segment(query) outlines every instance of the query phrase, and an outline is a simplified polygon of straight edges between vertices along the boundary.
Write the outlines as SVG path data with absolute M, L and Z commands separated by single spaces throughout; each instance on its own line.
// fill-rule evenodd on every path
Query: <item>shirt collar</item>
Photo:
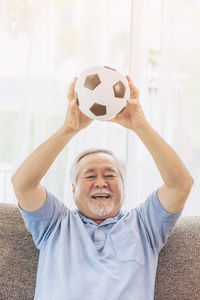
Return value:
M 115 223 L 123 216 L 127 213 L 126 212 L 125 210 L 121 210 L 116 216 L 112 218 L 108 218 L 104 220 L 101 224 L 98 224 L 94 221 L 88 217 L 84 215 L 77 209 L 75 209 L 75 210 L 81 218 L 84 223 L 97 224 L 95 225 L 101 226 L 99 225 L 104 225 L 108 224 Z

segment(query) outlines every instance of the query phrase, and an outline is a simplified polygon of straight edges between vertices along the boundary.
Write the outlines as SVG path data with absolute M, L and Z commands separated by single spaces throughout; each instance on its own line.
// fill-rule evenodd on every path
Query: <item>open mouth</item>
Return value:
M 112 197 L 109 195 L 96 195 L 98 196 L 93 195 L 92 198 L 95 199 L 107 199 Z

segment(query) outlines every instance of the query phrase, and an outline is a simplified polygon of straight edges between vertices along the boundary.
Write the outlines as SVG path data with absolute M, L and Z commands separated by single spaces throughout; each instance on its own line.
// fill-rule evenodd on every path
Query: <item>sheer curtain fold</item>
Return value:
M 165 140 L 169 143 L 182 159 L 194 178 L 195 182 L 184 211 L 185 215 L 200 215 L 200 207 L 198 197 L 199 188 L 200 150 L 199 117 L 200 113 L 199 96 L 200 81 L 199 76 L 200 63 L 199 58 L 200 43 L 199 32 L 200 27 L 199 18 L 200 7 L 199 1 L 137 0 L 100 1 L 88 0 L 62 1 L 58 0 L 32 1 L 11 1 L 3 0 L 0 4 L 0 36 L 2 45 L 0 59 L 0 129 L 1 133 L 0 150 L 0 186 L 1 202 L 17 203 L 10 181 L 10 177 L 20 163 L 38 146 L 58 129 L 64 120 L 67 109 L 67 91 L 74 76 L 78 76 L 87 67 L 98 64 L 111 66 L 121 71 L 124 75 L 129 74 L 140 93 L 140 101 L 149 122 Z M 72 189 L 69 175 L 71 164 L 76 155 L 85 149 L 97 147 L 110 149 L 127 164 L 126 197 L 124 207 L 130 209 L 145 200 L 147 196 L 163 183 L 153 159 L 135 133 L 116 124 L 94 121 L 90 126 L 76 135 L 59 155 L 41 182 L 62 201 L 66 203 L 70 208 L 74 208 Z

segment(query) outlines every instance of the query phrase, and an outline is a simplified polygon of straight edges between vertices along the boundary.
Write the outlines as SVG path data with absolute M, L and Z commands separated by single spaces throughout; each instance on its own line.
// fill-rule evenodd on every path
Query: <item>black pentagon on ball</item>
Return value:
M 94 90 L 101 82 L 99 77 L 98 74 L 94 74 L 87 76 L 85 80 L 84 87 L 85 87 L 91 90 Z
M 113 87 L 115 97 L 119 98 L 123 98 L 124 97 L 126 88 L 124 84 L 122 84 L 124 83 L 120 81 L 116 83 Z
M 101 116 L 106 115 L 106 107 L 107 106 L 103 105 L 96 103 L 95 103 L 90 107 L 90 111 L 96 116 Z

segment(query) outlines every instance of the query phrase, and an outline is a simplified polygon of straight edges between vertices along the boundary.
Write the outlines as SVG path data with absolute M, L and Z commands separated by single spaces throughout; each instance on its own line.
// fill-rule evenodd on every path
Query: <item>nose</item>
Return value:
M 98 178 L 95 180 L 94 186 L 99 188 L 100 187 L 107 187 L 108 185 L 106 181 L 105 182 L 104 178 L 100 177 L 96 177 Z

